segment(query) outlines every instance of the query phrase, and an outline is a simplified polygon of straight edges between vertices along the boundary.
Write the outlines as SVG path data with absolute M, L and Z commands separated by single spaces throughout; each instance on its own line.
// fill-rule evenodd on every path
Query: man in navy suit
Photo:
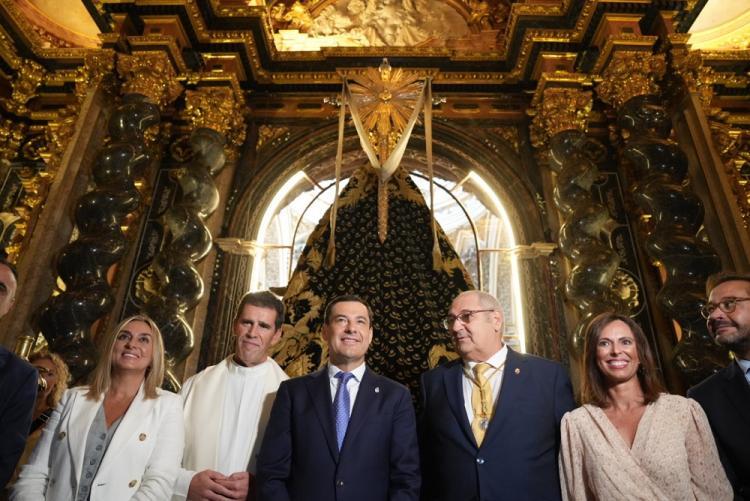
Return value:
M 36 398 L 38 374 L 34 368 L 0 345 L 0 491 L 6 485 L 14 471 L 17 462 L 23 452 L 30 427 Z M 5 260 L 0 259 L 0 319 L 9 311 L 14 302 L 17 282 L 15 269 Z
M 405 387 L 368 369 L 365 364 L 365 355 L 373 337 L 371 308 L 358 296 L 347 295 L 334 298 L 326 308 L 322 336 L 328 346 L 329 362 L 327 367 L 312 374 L 282 382 L 275 399 L 258 459 L 257 475 L 260 501 L 405 501 L 418 499 L 420 487 L 419 454 L 416 432 L 416 421 L 410 393 Z
M 709 277 L 707 284 L 708 301 L 702 310 L 709 331 L 714 337 L 715 342 L 733 352 L 735 359 L 725 368 L 689 390 L 687 395 L 699 402 L 708 417 L 726 474 L 732 484 L 736 500 L 750 500 L 750 274 L 724 272 Z
M 575 407 L 569 377 L 560 365 L 542 358 L 517 353 L 504 344 L 502 336 L 503 318 L 499 302 L 492 295 L 479 291 L 466 291 L 457 296 L 444 320 L 444 324 L 451 334 L 461 358 L 427 372 L 422 377 L 423 413 L 420 423 L 420 444 L 422 452 L 423 500 L 468 501 L 524 501 L 560 500 L 561 496 L 558 472 L 559 426 L 562 416 Z

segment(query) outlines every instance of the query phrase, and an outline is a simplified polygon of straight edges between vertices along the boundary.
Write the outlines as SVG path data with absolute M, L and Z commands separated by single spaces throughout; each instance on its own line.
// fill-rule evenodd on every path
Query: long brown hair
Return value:
M 29 362 L 32 363 L 36 361 L 45 359 L 50 361 L 55 368 L 57 380 L 54 388 L 47 397 L 46 401 L 46 405 L 50 408 L 54 409 L 60 401 L 64 393 L 68 387 L 68 382 L 70 378 L 70 373 L 67 365 L 57 353 L 50 352 L 45 348 L 32 354 L 29 358 Z
M 109 389 L 111 383 L 112 357 L 116 340 L 127 324 L 133 321 L 141 321 L 147 324 L 151 330 L 153 345 L 153 352 L 151 364 L 147 370 L 144 385 L 145 398 L 158 398 L 157 389 L 163 382 L 165 369 L 164 356 L 164 346 L 160 330 L 152 319 L 144 315 L 134 315 L 123 320 L 114 330 L 110 332 L 104 340 L 97 364 L 92 374 L 89 390 L 86 396 L 92 400 L 96 400 Z
M 607 386 L 604 376 L 601 372 L 597 363 L 597 344 L 602 331 L 606 326 L 615 321 L 621 321 L 629 327 L 634 336 L 640 364 L 637 374 L 644 396 L 644 404 L 655 402 L 663 391 L 663 387 L 658 377 L 654 357 L 642 328 L 630 317 L 612 312 L 607 312 L 599 315 L 593 319 L 586 330 L 584 346 L 584 352 L 581 365 L 581 398 L 582 404 L 590 404 L 604 408 L 611 404 L 607 391 Z

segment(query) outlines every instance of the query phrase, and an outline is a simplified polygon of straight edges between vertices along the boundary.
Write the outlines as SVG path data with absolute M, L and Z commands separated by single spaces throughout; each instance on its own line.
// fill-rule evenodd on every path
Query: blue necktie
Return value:
M 347 429 L 350 416 L 350 395 L 347 386 L 347 382 L 354 377 L 351 372 L 337 372 L 334 377 L 340 379 L 333 402 L 334 410 L 334 415 L 338 447 L 340 451 L 341 449 Z

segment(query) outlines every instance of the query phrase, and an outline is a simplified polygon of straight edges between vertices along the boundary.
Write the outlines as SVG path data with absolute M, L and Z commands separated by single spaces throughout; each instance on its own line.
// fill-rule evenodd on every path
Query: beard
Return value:
M 712 322 L 709 326 L 709 331 L 714 338 L 715 343 L 730 350 L 736 354 L 742 354 L 750 352 L 750 326 L 741 326 L 732 321 L 724 321 L 722 322 Z M 718 335 L 714 332 L 722 327 L 731 326 L 735 328 L 734 332 L 727 334 Z

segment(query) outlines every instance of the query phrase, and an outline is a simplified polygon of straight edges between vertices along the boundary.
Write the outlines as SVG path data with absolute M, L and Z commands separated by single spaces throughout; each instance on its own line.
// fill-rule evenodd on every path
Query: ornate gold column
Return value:
M 691 175 L 701 181 L 696 188 L 714 211 L 707 212 L 706 232 L 717 250 L 721 253 L 725 268 L 750 271 L 750 185 L 740 169 L 750 160 L 749 135 L 748 130 L 732 125 L 732 115 L 713 105 L 714 98 L 713 83 L 722 81 L 725 76 L 720 75 L 705 63 L 702 51 L 689 50 L 688 36 L 684 34 L 675 34 L 669 36 L 668 67 L 671 97 L 675 101 L 677 112 L 685 125 L 684 137 L 689 138 L 698 160 L 691 168 Z
M 244 140 L 245 126 L 242 113 L 244 101 L 239 88 L 202 86 L 186 92 L 184 115 L 191 125 L 189 143 L 191 151 L 187 159 L 171 175 L 181 188 L 177 201 L 163 214 L 164 235 L 162 248 L 150 265 L 140 293 L 145 300 L 143 310 L 157 322 L 164 337 L 168 366 L 168 378 L 175 391 L 181 387 L 174 369 L 193 352 L 195 342 L 194 332 L 185 315 L 196 306 L 204 294 L 203 280 L 195 264 L 210 252 L 213 241 L 206 220 L 219 206 L 220 194 L 214 179 L 224 167 L 228 150 L 234 150 Z
M 12 213 L 18 218 L 11 229 L 10 245 L 6 247 L 10 260 L 16 263 L 19 273 L 19 290 L 13 312 L 2 321 L 2 331 L 8 333 L 5 341 L 9 344 L 18 336 L 18 347 L 22 356 L 26 356 L 36 337 L 30 325 L 30 319 L 45 297 L 28 291 L 51 291 L 54 286 L 54 280 L 45 264 L 52 261 L 56 252 L 56 243 L 69 241 L 71 228 L 66 211 L 60 209 L 67 206 L 70 195 L 80 192 L 84 184 L 78 175 L 90 143 L 98 138 L 99 124 L 104 108 L 99 87 L 102 79 L 112 67 L 113 52 L 103 50 L 88 52 L 82 65 L 74 70 L 46 72 L 36 63 L 30 62 L 19 64 L 19 78 L 25 80 L 13 91 L 17 101 L 28 101 L 30 90 L 43 82 L 59 85 L 60 80 L 75 83 L 74 102 L 53 113 L 24 111 L 28 116 L 38 122 L 46 120 L 46 125 L 33 125 L 28 131 L 19 159 L 22 166 L 15 171 L 23 189 Z
M 117 70 L 124 81 L 121 88 L 122 99 L 115 107 L 108 121 L 108 138 L 98 153 L 91 172 L 92 189 L 78 199 L 74 211 L 77 237 L 62 249 L 57 264 L 59 278 L 65 287 L 42 305 L 38 314 L 39 326 L 52 350 L 61 354 L 69 365 L 74 376 L 79 377 L 86 373 L 95 362 L 96 356 L 91 327 L 111 310 L 115 300 L 112 284 L 117 276 L 117 269 L 128 248 L 130 239 L 123 231 L 137 220 L 142 197 L 135 183 L 156 155 L 147 142 L 147 129 L 160 123 L 160 108 L 178 96 L 181 88 L 166 54 L 158 52 L 117 55 Z
M 612 55 L 602 74 L 602 81 L 596 89 L 599 97 L 617 110 L 617 124 L 623 142 L 620 149 L 620 168 L 630 181 L 633 198 L 640 209 L 641 224 L 639 228 L 641 246 L 662 279 L 656 299 L 663 312 L 674 322 L 675 333 L 661 332 L 659 343 L 662 356 L 674 363 L 689 384 L 697 383 L 714 369 L 725 364 L 727 355 L 717 349 L 707 332 L 699 311 L 705 297 L 704 289 L 706 277 L 719 269 L 722 264 L 710 244 L 698 236 L 703 224 L 704 206 L 688 184 L 688 160 L 681 148 L 671 137 L 673 123 L 659 96 L 660 89 L 656 82 L 664 76 L 666 64 L 664 54 L 654 54 L 649 50 L 619 50 Z
M 597 164 L 605 159 L 606 149 L 601 143 L 586 135 L 588 118 L 592 107 L 592 92 L 583 89 L 591 83 L 585 75 L 561 72 L 543 74 L 532 102 L 534 116 L 531 127 L 532 145 L 546 153 L 547 165 L 553 172 L 554 185 L 554 202 L 564 220 L 559 230 L 558 241 L 559 247 L 570 263 L 565 279 L 565 294 L 567 299 L 578 311 L 579 319 L 570 341 L 571 355 L 576 358 L 582 353 L 584 331 L 592 318 L 605 310 L 624 310 L 625 306 L 611 287 L 620 262 L 620 256 L 612 247 L 608 234 L 615 224 L 606 207 L 594 199 L 591 189 L 599 174 Z

